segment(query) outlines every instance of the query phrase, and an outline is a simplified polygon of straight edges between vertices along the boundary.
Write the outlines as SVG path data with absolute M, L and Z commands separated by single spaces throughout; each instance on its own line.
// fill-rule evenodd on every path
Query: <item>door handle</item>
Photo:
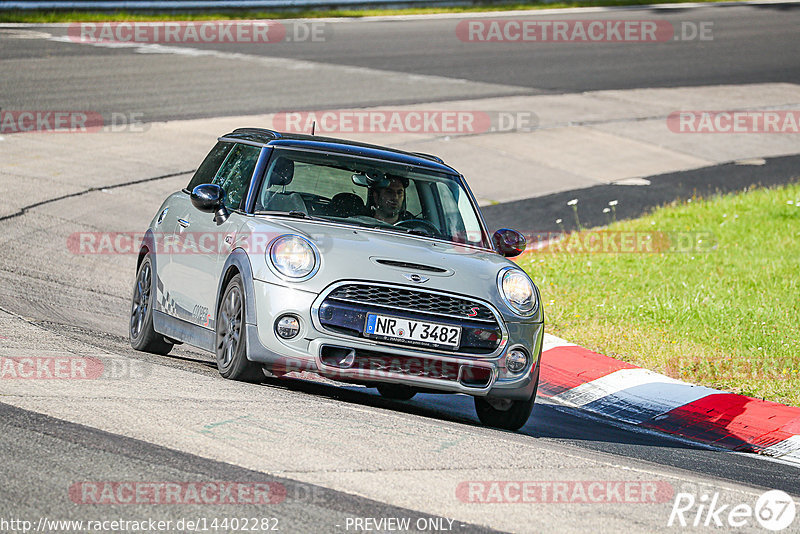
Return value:
M 178 219 L 177 221 L 181 227 L 186 228 L 190 225 L 189 221 L 188 221 L 184 219 Z

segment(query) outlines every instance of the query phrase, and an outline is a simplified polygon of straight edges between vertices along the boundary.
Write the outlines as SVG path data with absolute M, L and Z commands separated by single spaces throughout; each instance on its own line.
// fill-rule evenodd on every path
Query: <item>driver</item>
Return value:
M 401 220 L 408 218 L 405 208 L 405 190 L 409 184 L 408 179 L 400 176 L 392 175 L 385 175 L 389 181 L 388 187 L 374 187 L 369 190 L 369 202 L 373 217 L 390 224 L 394 224 Z

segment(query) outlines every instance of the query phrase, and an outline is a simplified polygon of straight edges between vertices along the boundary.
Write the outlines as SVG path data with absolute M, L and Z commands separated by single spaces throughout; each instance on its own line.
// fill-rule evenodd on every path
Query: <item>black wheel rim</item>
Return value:
M 151 272 L 150 263 L 146 261 L 141 268 L 138 275 L 134 292 L 131 311 L 130 326 L 130 333 L 132 338 L 137 338 L 143 330 L 149 308 L 151 284 Z
M 241 338 L 242 310 L 242 301 L 240 289 L 234 285 L 228 292 L 222 305 L 217 332 L 217 353 L 221 367 L 226 368 L 230 365 L 238 349 Z

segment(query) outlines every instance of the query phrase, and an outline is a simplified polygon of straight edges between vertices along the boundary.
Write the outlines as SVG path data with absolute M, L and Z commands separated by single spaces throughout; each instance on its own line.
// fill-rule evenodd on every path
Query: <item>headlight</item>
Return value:
M 313 245 L 305 238 L 295 235 L 285 235 L 274 240 L 269 249 L 269 261 L 276 271 L 282 276 L 297 280 L 309 278 L 314 275 L 318 267 L 318 255 Z
M 499 274 L 498 286 L 504 299 L 511 309 L 521 315 L 532 315 L 536 308 L 537 304 L 535 291 L 532 283 L 526 274 L 519 270 L 514 268 L 508 268 Z

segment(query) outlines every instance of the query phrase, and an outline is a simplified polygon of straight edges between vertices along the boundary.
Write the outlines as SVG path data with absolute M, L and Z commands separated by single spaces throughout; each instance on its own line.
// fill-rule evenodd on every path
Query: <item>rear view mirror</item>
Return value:
M 361 173 L 353 174 L 352 178 L 353 184 L 365 187 L 387 187 L 390 182 L 389 180 L 383 172 L 375 170 L 369 170 Z

